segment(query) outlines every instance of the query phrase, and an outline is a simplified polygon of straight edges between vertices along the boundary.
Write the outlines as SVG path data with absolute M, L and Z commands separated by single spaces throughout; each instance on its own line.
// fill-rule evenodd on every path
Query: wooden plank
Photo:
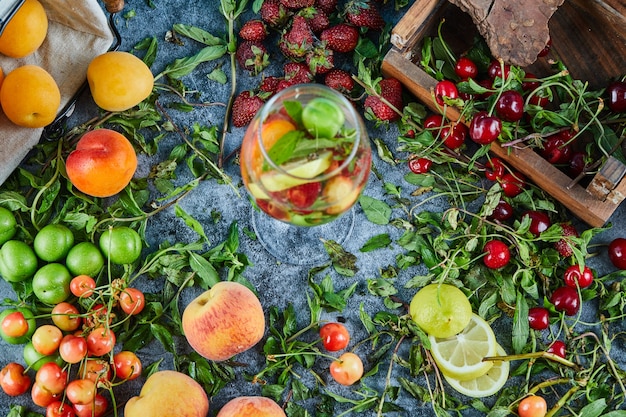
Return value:
M 402 50 L 415 44 L 417 40 L 423 38 L 425 30 L 428 30 L 426 23 L 429 16 L 433 15 L 434 11 L 443 6 L 441 0 L 418 0 L 413 4 L 392 30 L 390 42 L 397 48 Z

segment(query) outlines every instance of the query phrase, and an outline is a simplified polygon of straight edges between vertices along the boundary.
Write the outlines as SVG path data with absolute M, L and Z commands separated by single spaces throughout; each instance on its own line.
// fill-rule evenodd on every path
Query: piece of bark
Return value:
M 544 48 L 550 38 L 548 23 L 551 17 L 565 0 L 449 0 L 471 16 L 477 28 L 486 41 L 494 57 L 500 58 L 506 63 L 521 66 L 531 65 L 537 58 L 538 53 Z

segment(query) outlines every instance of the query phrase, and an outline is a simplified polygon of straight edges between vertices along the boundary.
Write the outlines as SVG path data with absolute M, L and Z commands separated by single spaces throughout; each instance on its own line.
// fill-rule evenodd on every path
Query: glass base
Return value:
M 311 227 L 297 226 L 274 219 L 265 213 L 253 207 L 251 209 L 252 226 L 259 241 L 266 250 L 280 262 L 295 265 L 309 265 L 322 264 L 329 261 L 329 256 L 323 245 L 322 240 L 332 240 L 340 244 L 345 243 L 350 236 L 354 226 L 355 216 L 353 208 L 333 221 L 325 224 Z

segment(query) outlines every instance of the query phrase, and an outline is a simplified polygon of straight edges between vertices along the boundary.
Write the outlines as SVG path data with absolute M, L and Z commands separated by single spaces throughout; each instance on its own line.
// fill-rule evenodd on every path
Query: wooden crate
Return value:
M 626 19 L 622 12 L 625 7 L 622 0 L 567 0 L 552 17 L 549 24 L 553 45 L 551 54 L 555 54 L 568 68 L 574 78 L 588 81 L 590 88 L 599 89 L 606 85 L 609 80 L 623 75 L 626 70 L 626 54 L 621 53 L 626 49 Z M 469 16 L 446 0 L 417 0 L 393 29 L 391 39 L 392 47 L 385 57 L 382 68 L 385 76 L 397 78 L 420 100 L 437 112 L 431 92 L 437 81 L 420 68 L 418 63 L 422 38 L 435 35 L 440 18 L 446 18 L 444 38 L 458 52 L 468 48 L 477 31 Z M 568 208 L 572 213 L 591 226 L 598 227 L 604 225 L 626 195 L 626 166 L 611 157 L 587 187 L 572 183 L 572 179 L 530 149 L 505 149 L 493 142 L 491 151 L 524 175 Z M 538 60 L 535 64 L 525 69 L 539 76 L 553 74 L 546 60 Z M 458 120 L 459 112 L 449 107 L 447 117 L 452 120 Z

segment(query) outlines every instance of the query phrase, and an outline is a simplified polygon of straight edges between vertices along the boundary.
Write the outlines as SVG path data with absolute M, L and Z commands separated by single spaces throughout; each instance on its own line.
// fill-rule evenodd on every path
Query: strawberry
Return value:
M 264 45 L 258 42 L 244 41 L 238 45 L 236 53 L 236 58 L 241 68 L 243 68 L 255 75 L 259 73 L 269 65 L 269 60 L 267 51 Z
M 312 182 L 293 187 L 287 190 L 287 197 L 290 202 L 294 206 L 299 209 L 305 209 L 311 206 L 317 199 L 322 189 L 321 182 Z
M 321 32 L 330 26 L 330 22 L 328 16 L 325 12 L 314 7 L 309 7 L 299 11 L 298 14 L 304 17 L 307 21 L 312 31 L 316 34 L 322 33 Z
M 277 90 L 278 85 L 281 80 L 282 79 L 274 76 L 267 76 L 269 77 L 264 77 L 260 84 L 259 89 L 260 92 L 267 93 L 275 93 Z
M 304 63 L 298 62 L 287 62 L 283 67 L 284 72 L 285 76 L 285 80 L 289 81 L 293 84 L 310 83 L 313 79 L 313 75 L 310 70 L 309 66 Z
M 309 7 L 313 5 L 315 0 L 280 0 L 280 3 L 284 6 L 290 9 L 303 9 L 301 8 Z
M 324 74 L 331 70 L 334 66 L 334 62 L 333 51 L 326 47 L 324 43 L 322 43 L 315 46 L 307 53 L 306 58 L 306 62 L 309 66 L 310 71 L 314 75 L 320 74 Z
M 329 48 L 336 52 L 345 53 L 352 51 L 356 48 L 359 40 L 359 32 L 356 27 L 343 23 L 341 23 L 334 26 L 332 26 L 322 31 L 320 35 L 320 39 L 325 42 Z
M 282 91 L 283 90 L 296 84 L 298 83 L 293 80 L 294 79 L 281 79 L 278 83 L 276 87 L 276 92 Z
M 259 109 L 263 106 L 264 102 L 261 98 L 250 91 L 243 91 L 237 96 L 233 102 L 232 111 L 232 124 L 236 127 L 243 127 L 250 123 Z
M 318 10 L 322 10 L 324 12 L 328 15 L 330 15 L 335 12 L 337 11 L 338 0 L 315 0 L 315 6 Z
M 560 224 L 562 231 L 562 239 L 561 239 L 555 243 L 555 248 L 559 253 L 563 257 L 568 257 L 573 255 L 572 245 L 573 243 L 569 237 L 578 237 L 579 235 L 577 231 L 571 224 L 567 223 Z
M 267 28 L 265 24 L 262 20 L 257 19 L 253 19 L 246 22 L 241 28 L 239 32 L 239 36 L 244 40 L 256 42 L 261 42 L 267 37 L 268 33 Z
M 290 16 L 290 12 L 281 4 L 279 0 L 264 0 L 259 11 L 262 20 L 267 24 L 272 27 L 282 27 L 286 23 Z
M 380 96 L 386 100 L 399 111 L 402 111 L 403 106 L 402 95 L 402 84 L 396 78 L 387 78 L 380 81 L 378 85 L 380 92 Z M 367 112 L 372 112 L 375 119 L 385 122 L 390 122 L 398 119 L 402 116 L 399 114 L 386 104 L 382 102 L 378 96 L 374 95 L 369 95 L 364 102 L 364 106 Z
M 354 87 L 354 81 L 351 76 L 351 74 L 343 70 L 339 69 L 331 69 L 326 75 L 324 81 L 325 85 L 329 87 L 344 93 L 348 93 L 352 91 Z
M 292 20 L 291 26 L 283 31 L 279 43 L 279 47 L 285 56 L 294 59 L 303 59 L 313 44 L 314 39 L 314 35 L 305 18 L 296 14 Z
M 356 26 L 378 31 L 382 30 L 385 25 L 385 22 L 376 5 L 371 3 L 369 0 L 356 0 L 347 4 L 345 10 L 346 16 L 346 20 Z

